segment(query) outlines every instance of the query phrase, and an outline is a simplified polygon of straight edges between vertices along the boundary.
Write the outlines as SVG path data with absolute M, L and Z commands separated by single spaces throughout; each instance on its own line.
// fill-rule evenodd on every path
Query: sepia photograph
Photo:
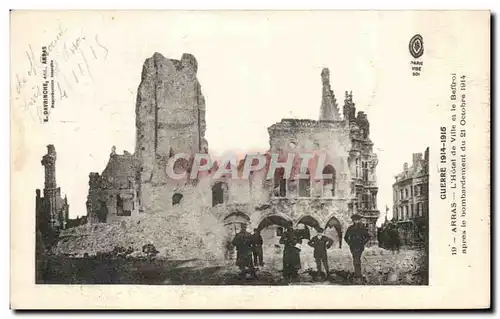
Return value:
M 384 300 L 445 293 L 460 283 L 462 295 L 442 304 L 460 306 L 460 300 L 470 300 L 471 306 L 489 304 L 489 11 L 12 11 L 11 20 L 11 54 L 11 172 L 19 178 L 11 180 L 12 218 L 11 226 L 14 286 L 11 297 L 26 305 L 40 302 L 27 299 L 38 295 L 93 294 L 79 289 L 97 289 L 102 296 L 117 288 L 130 297 L 140 291 L 168 293 L 187 293 L 207 295 L 213 287 L 227 286 L 226 295 L 251 294 L 264 307 L 293 307 L 282 293 L 310 293 L 308 286 L 324 289 L 320 294 L 354 296 L 345 286 L 380 290 Z M 128 304 L 124 299 L 110 307 L 157 308 L 153 301 L 136 300 Z M 227 308 L 243 308 L 250 304 L 221 296 L 213 304 Z M 478 273 L 476 299 L 465 294 L 468 275 Z M 265 306 L 265 296 L 254 289 L 271 289 L 277 293 Z M 31 297 L 19 295 L 24 284 L 34 289 Z M 171 299 L 166 307 L 192 307 Z M 341 307 L 340 299 L 337 304 L 322 303 L 318 308 Z M 415 308 L 432 307 L 433 301 L 422 301 Z M 371 307 L 353 302 L 349 309 Z M 27 20 L 39 22 L 37 28 L 25 25 Z M 104 299 L 88 307 L 104 307 Z M 78 305 L 68 300 L 59 307 Z M 464 28 L 462 20 L 475 27 Z

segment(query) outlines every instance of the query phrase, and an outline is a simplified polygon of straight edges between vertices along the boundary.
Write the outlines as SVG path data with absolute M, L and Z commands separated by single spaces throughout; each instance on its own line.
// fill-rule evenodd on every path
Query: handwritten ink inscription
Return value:
M 31 113 L 35 111 L 41 123 L 48 122 L 52 110 L 63 105 L 63 101 L 69 99 L 72 92 L 85 80 L 93 81 L 92 71 L 98 64 L 106 61 L 108 54 L 108 49 L 101 43 L 97 34 L 90 36 L 79 36 L 71 38 L 68 35 L 68 30 L 60 27 L 55 36 L 47 45 L 42 46 L 37 56 L 32 45 L 28 44 L 25 52 L 28 68 L 23 72 L 15 73 L 15 100 L 18 100 L 23 108 Z

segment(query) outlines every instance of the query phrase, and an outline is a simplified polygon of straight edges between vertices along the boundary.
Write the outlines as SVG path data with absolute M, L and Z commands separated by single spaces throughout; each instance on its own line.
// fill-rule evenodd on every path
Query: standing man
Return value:
M 349 226 L 347 230 L 344 238 L 348 245 L 349 245 L 352 256 L 355 276 L 358 279 L 362 277 L 361 272 L 361 257 L 364 250 L 366 244 L 369 240 L 370 237 L 367 229 L 362 225 L 361 220 L 361 215 L 355 214 L 351 216 L 354 225 Z
M 262 247 L 263 243 L 263 239 L 260 233 L 259 229 L 256 228 L 251 238 L 251 244 L 253 256 L 253 263 L 255 267 L 260 266 L 262 267 L 264 265 L 263 260 L 263 251 Z
M 280 239 L 280 244 L 284 244 L 283 257 L 283 275 L 285 280 L 294 279 L 298 278 L 298 271 L 301 267 L 300 252 L 301 251 L 300 246 L 301 240 L 296 234 L 291 224 L 287 224 L 287 229 L 282 235 Z
M 246 231 L 246 224 L 241 224 L 241 229 L 239 233 L 238 232 L 231 243 L 236 247 L 237 251 L 237 256 L 236 265 L 240 268 L 241 274 L 245 274 L 245 273 L 253 268 L 252 260 L 251 239 L 251 234 Z
M 308 243 L 308 245 L 314 248 L 314 257 L 316 262 L 318 274 L 322 275 L 322 264 L 325 269 L 325 277 L 328 277 L 329 273 L 328 259 L 327 254 L 327 250 L 333 245 L 333 241 L 330 237 L 324 236 L 324 229 L 319 227 L 317 235 L 312 238 Z
M 389 225 L 388 230 L 388 234 L 387 235 L 388 239 L 389 247 L 393 253 L 397 251 L 398 255 L 399 254 L 401 243 L 399 233 L 396 225 L 391 222 Z

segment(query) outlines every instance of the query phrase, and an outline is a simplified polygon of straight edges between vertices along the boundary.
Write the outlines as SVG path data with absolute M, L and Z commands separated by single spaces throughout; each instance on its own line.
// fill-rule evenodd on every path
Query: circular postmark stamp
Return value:
M 415 34 L 411 39 L 409 43 L 409 50 L 411 55 L 416 59 L 422 56 L 424 51 L 424 47 L 423 40 L 422 36 L 419 34 Z

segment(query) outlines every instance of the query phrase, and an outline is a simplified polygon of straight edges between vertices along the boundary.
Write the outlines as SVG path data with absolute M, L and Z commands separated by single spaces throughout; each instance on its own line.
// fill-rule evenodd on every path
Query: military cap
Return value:
M 354 221 L 362 219 L 362 217 L 358 214 L 353 214 L 351 217 L 352 221 Z

